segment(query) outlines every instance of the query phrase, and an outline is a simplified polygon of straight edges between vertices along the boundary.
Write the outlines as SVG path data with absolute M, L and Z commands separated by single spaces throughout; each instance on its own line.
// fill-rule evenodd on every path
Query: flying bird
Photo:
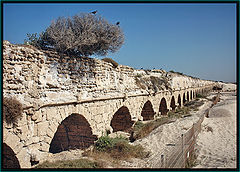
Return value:
M 120 23 L 121 22 L 117 22 L 116 25 L 119 25 Z
M 91 12 L 92 14 L 96 14 L 97 13 L 97 9 L 96 11 Z

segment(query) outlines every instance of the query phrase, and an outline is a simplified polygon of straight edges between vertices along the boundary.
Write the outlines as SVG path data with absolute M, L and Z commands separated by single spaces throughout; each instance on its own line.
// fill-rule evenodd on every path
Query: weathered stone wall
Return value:
M 44 161 L 44 157 L 50 156 L 49 151 L 52 143 L 56 145 L 57 141 L 53 139 L 60 126 L 58 137 L 71 133 L 73 139 L 63 142 L 63 149 L 67 149 L 64 145 L 78 146 L 74 140 L 78 140 L 76 133 L 71 130 L 77 126 L 79 133 L 86 131 L 91 133 L 88 135 L 80 135 L 88 138 L 92 144 L 91 135 L 101 136 L 107 130 L 113 132 L 112 122 L 114 115 L 121 111 L 114 124 L 118 129 L 122 127 L 118 124 L 124 124 L 127 128 L 135 121 L 144 119 L 141 114 L 149 111 L 155 118 L 161 116 L 160 107 L 160 103 L 163 98 L 166 100 L 166 108 L 171 111 L 171 100 L 174 95 L 176 105 L 178 105 L 178 96 L 181 96 L 181 104 L 183 104 L 183 95 L 189 93 L 196 95 L 196 92 L 208 89 L 212 87 L 213 82 L 168 73 L 162 70 L 145 71 L 143 70 L 135 70 L 131 67 L 119 65 L 116 69 L 111 64 L 98 59 L 69 57 L 65 55 L 60 55 L 52 51 L 40 51 L 30 46 L 21 46 L 13 45 L 4 40 L 3 45 L 3 92 L 4 96 L 16 97 L 24 106 L 23 116 L 15 128 L 4 123 L 3 132 L 3 142 L 7 144 L 15 153 L 21 167 L 30 168 L 32 162 Z M 72 119 L 71 114 L 78 114 L 82 116 L 82 121 L 86 120 L 89 125 L 83 124 L 70 125 L 71 122 L 66 122 L 67 119 Z M 67 126 L 64 130 L 60 124 L 64 124 Z M 146 102 L 148 102 L 147 109 L 143 108 Z M 129 112 L 130 117 L 124 116 Z M 122 111 L 122 107 L 127 107 Z

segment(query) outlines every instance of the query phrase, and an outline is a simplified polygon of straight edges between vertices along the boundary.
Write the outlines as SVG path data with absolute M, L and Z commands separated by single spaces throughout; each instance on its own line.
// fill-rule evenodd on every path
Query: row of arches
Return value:
M 93 134 L 92 129 L 86 118 L 82 114 L 73 113 L 62 121 L 59 125 L 56 131 L 50 144 L 49 152 L 53 153 L 57 153 L 63 151 L 71 149 L 85 149 L 92 145 L 97 140 L 97 136 Z M 115 112 L 110 123 L 110 125 L 114 132 L 121 131 L 126 131 L 131 128 L 134 122 L 132 121 L 131 116 L 129 110 L 126 106 L 122 106 Z M 3 143 L 3 168 L 20 168 L 19 162 L 15 155 L 13 151 L 7 144 Z M 171 110 L 175 110 L 177 106 L 181 106 L 185 103 L 193 99 L 199 93 L 201 93 L 201 89 L 200 91 L 190 91 L 183 94 L 182 96 L 179 94 L 177 98 L 177 104 L 175 101 L 175 97 L 173 96 L 171 97 L 170 106 Z M 141 116 L 143 117 L 143 121 L 153 120 L 156 113 L 150 100 L 147 100 L 144 104 L 141 111 Z M 167 100 L 163 97 L 160 102 L 159 107 L 159 114 L 164 116 L 168 114 L 169 109 L 167 107 Z
M 64 120 L 62 122 L 58 127 L 56 132 L 50 145 L 49 152 L 53 153 L 57 153 L 65 150 L 72 149 L 83 149 L 87 148 L 94 143 L 95 140 L 97 140 L 97 136 L 93 134 L 90 125 L 83 115 L 79 114 L 72 114 Z M 129 110 L 126 106 L 122 106 L 115 112 L 110 123 L 110 125 L 114 132 L 121 131 L 128 131 L 132 126 L 134 122 L 132 121 L 131 116 Z M 152 103 L 149 100 L 144 103 L 141 113 L 142 118 L 143 116 L 143 121 L 153 120 L 155 114 Z M 162 116 L 167 115 L 169 110 L 167 107 L 167 100 L 163 97 L 160 102 L 159 108 L 159 112 Z M 170 106 L 173 111 L 177 106 L 175 102 L 175 98 L 176 97 L 172 96 Z M 190 100 L 193 96 L 189 97 L 189 93 L 186 93 L 188 99 L 185 99 L 185 94 L 183 94 L 183 103 Z M 178 106 L 181 106 L 181 96 L 179 93 L 178 98 Z

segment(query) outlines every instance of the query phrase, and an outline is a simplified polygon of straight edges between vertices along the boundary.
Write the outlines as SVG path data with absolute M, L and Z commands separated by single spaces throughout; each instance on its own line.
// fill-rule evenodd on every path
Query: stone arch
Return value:
M 189 103 L 190 100 L 189 91 L 187 91 L 187 100 Z
M 179 93 L 178 98 L 178 102 L 180 108 L 181 106 L 181 97 Z
M 90 125 L 84 116 L 79 114 L 73 113 L 62 121 L 60 125 L 59 125 L 50 145 L 49 152 L 53 153 L 57 153 L 65 150 L 74 149 L 83 149 L 87 148 L 91 145 L 94 144 L 94 141 L 97 140 L 97 136 L 93 134 Z
M 175 110 L 176 106 L 175 104 L 175 100 L 174 96 L 172 96 L 170 106 L 172 109 L 173 110 Z
M 2 152 L 2 168 L 5 169 L 18 169 L 20 168 L 20 164 L 16 156 L 16 155 L 12 149 L 5 143 L 3 143 Z
M 183 104 L 187 103 L 186 102 L 185 92 L 184 94 L 183 92 Z
M 121 131 L 125 131 L 130 128 L 132 127 L 133 123 L 131 119 L 131 116 L 129 110 L 126 106 L 122 106 L 122 107 L 118 109 L 118 111 L 114 114 L 110 124 L 113 129 L 113 132 Z
M 166 99 L 163 97 L 161 100 L 159 108 L 159 112 L 161 112 L 161 115 L 167 115 L 168 110 L 167 107 Z
M 149 120 L 153 120 L 154 118 L 154 109 L 153 111 L 152 103 L 148 100 L 144 105 L 142 109 L 141 116 L 143 117 L 143 121 Z

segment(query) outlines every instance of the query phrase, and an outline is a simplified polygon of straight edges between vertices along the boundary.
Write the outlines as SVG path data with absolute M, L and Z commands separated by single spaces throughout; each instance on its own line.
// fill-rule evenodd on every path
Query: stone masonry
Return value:
M 148 120 L 160 117 L 173 108 L 181 104 L 188 99 L 190 101 L 195 98 L 197 93 L 201 93 L 211 89 L 215 83 L 211 81 L 208 81 L 168 72 L 161 70 L 137 70 L 130 67 L 121 65 L 115 67 L 111 64 L 95 58 L 85 58 L 69 57 L 65 54 L 60 55 L 53 51 L 49 50 L 39 50 L 31 46 L 17 45 L 10 44 L 8 41 L 3 41 L 3 95 L 6 97 L 14 97 L 22 103 L 24 109 L 22 119 L 19 120 L 16 127 L 3 123 L 3 141 L 6 146 L 14 152 L 13 161 L 18 161 L 21 168 L 30 168 L 33 162 L 41 162 L 52 153 L 73 148 L 85 148 L 92 144 L 99 137 L 107 131 L 112 132 L 126 130 L 132 126 L 137 120 Z M 184 96 L 186 100 L 182 100 Z

